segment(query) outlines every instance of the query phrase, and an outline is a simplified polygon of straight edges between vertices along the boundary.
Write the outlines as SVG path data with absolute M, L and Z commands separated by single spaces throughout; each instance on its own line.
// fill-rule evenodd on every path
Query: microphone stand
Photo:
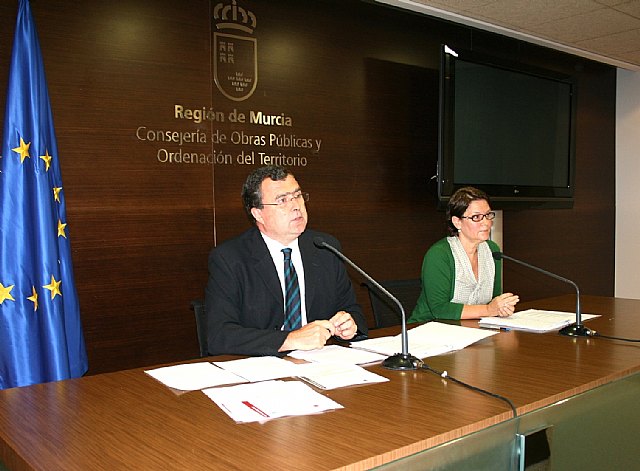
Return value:
M 338 257 L 346 262 L 370 282 L 379 290 L 393 301 L 399 307 L 402 317 L 402 331 L 401 335 L 402 353 L 397 353 L 383 360 L 382 367 L 393 370 L 415 370 L 420 360 L 414 356 L 408 353 L 408 336 L 406 324 L 406 317 L 404 309 L 399 300 L 347 257 L 335 248 L 317 237 L 313 239 L 316 246 L 328 249 L 338 256 Z
M 576 291 L 576 322 L 563 328 L 559 332 L 561 335 L 577 337 L 588 336 L 594 336 L 594 331 L 584 326 L 582 322 L 581 313 L 579 288 L 576 283 L 571 280 L 547 271 L 519 260 L 506 255 L 500 252 L 493 252 L 493 257 L 499 259 L 504 258 L 539 272 L 556 279 L 572 285 Z

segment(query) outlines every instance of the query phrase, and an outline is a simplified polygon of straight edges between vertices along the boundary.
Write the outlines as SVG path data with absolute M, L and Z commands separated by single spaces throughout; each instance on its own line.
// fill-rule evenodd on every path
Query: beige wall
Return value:
M 615 248 L 616 252 L 615 267 L 615 297 L 640 299 L 640 277 L 638 271 L 640 264 L 640 73 L 619 69 L 618 73 L 617 96 L 616 159 L 616 235 Z

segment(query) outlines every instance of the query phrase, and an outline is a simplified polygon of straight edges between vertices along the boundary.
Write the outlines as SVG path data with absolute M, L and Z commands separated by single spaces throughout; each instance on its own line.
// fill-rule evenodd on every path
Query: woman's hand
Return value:
M 489 316 L 507 317 L 513 314 L 515 310 L 515 306 L 519 301 L 519 296 L 515 295 L 511 293 L 505 293 L 495 297 L 487 306 L 489 312 Z

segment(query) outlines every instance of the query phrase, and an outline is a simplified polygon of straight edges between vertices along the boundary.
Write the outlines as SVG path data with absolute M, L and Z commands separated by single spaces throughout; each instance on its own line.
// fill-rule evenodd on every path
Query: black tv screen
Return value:
M 445 202 L 457 188 L 469 185 L 482 189 L 489 194 L 496 209 L 515 207 L 548 207 L 561 208 L 572 207 L 574 191 L 576 86 L 570 77 L 550 71 L 514 63 L 464 50 L 443 46 L 440 79 L 440 105 L 438 179 L 438 195 L 441 202 Z

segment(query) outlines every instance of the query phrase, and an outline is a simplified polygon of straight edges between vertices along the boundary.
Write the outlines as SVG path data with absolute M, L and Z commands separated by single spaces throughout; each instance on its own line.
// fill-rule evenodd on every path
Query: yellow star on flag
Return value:
M 59 195 L 62 190 L 62 187 L 54 187 L 53 190 L 54 200 L 58 202 L 60 202 Z
M 43 287 L 51 291 L 51 297 L 52 301 L 54 299 L 56 295 L 58 295 L 62 296 L 60 289 L 61 279 L 60 281 L 56 281 L 53 275 L 51 275 L 51 283 L 48 285 L 44 285 Z
M 67 224 L 66 223 L 62 223 L 59 219 L 58 221 L 58 234 L 59 238 L 61 236 L 65 238 L 66 238 L 65 229 L 65 228 Z
M 45 155 L 40 157 L 45 163 L 45 167 L 47 172 L 48 171 L 50 166 L 50 163 L 53 157 L 48 154 L 48 150 L 45 150 Z
M 25 143 L 21 136 L 20 138 L 20 146 L 12 149 L 16 153 L 20 154 L 21 158 L 21 163 L 24 163 L 23 162 L 26 157 L 30 157 L 29 152 L 29 150 L 31 143 Z
M 10 293 L 12 289 L 13 289 L 15 285 L 11 285 L 6 287 L 1 283 L 0 284 L 0 306 L 6 300 L 8 300 L 15 301 L 15 300 Z
M 36 288 L 32 286 L 32 296 L 26 298 L 29 300 L 33 302 L 34 304 L 34 311 L 37 311 L 38 307 L 38 295 L 35 289 Z

